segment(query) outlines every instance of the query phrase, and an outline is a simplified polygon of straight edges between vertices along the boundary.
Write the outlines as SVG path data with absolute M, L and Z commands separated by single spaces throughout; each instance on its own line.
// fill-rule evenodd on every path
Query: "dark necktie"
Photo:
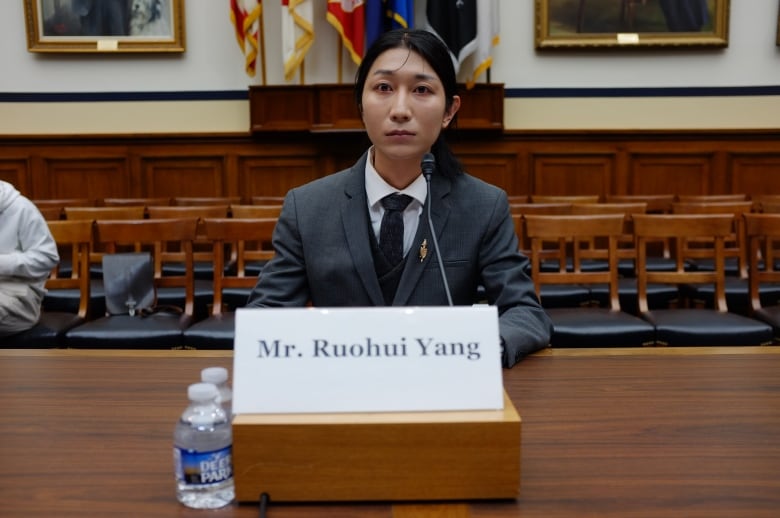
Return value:
M 403 241 L 404 233 L 403 212 L 412 200 L 410 196 L 397 193 L 384 197 L 381 202 L 385 210 L 381 223 L 380 230 L 380 247 L 387 260 L 394 266 L 402 260 L 403 256 Z

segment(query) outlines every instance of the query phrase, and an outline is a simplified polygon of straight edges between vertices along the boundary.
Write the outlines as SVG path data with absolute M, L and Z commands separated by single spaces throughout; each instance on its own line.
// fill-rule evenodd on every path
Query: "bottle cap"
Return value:
M 192 384 L 188 387 L 188 396 L 191 401 L 203 402 L 212 401 L 217 397 L 219 392 L 216 386 L 212 383 L 201 382 Z
M 213 383 L 217 385 L 226 382 L 228 378 L 228 370 L 223 367 L 210 367 L 204 368 L 201 372 L 201 381 L 206 382 Z

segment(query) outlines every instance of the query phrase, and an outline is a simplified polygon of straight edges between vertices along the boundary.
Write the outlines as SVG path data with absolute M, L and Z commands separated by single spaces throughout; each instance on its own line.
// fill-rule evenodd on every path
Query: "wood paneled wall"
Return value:
M 147 136 L 0 137 L 0 179 L 13 183 L 27 196 L 34 199 L 175 196 L 230 196 L 283 195 L 291 188 L 351 165 L 368 144 L 364 133 L 357 131 L 337 132 L 296 132 L 247 135 Z M 468 132 L 450 135 L 450 143 L 471 173 L 503 188 L 510 194 L 657 194 L 780 193 L 780 131 L 745 131 L 589 132 Z

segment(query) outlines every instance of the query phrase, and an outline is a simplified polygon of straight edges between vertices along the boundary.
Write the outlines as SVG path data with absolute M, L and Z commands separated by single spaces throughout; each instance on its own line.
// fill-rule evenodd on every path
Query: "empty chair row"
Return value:
M 641 197 L 633 200 L 628 197 L 621 197 L 617 199 L 605 202 L 585 201 L 564 201 L 526 202 L 510 201 L 510 209 L 513 214 L 558 214 L 581 213 L 614 213 L 622 211 L 629 213 L 643 212 L 648 213 L 666 213 L 699 211 L 700 212 L 713 212 L 717 209 L 728 211 L 737 210 L 744 212 L 758 212 L 775 213 L 780 212 L 780 201 L 760 201 L 738 200 L 700 201 L 688 200 L 684 201 L 668 199 Z
M 524 233 L 523 216 L 537 214 L 622 214 L 625 218 L 624 235 L 621 240 L 622 247 L 619 251 L 623 258 L 630 258 L 633 240 L 632 229 L 632 216 L 647 213 L 647 206 L 643 203 L 602 203 L 598 204 L 527 204 L 514 212 L 515 224 L 521 248 L 525 250 L 529 248 L 528 240 Z M 734 226 L 731 234 L 727 240 L 727 254 L 728 259 L 727 272 L 746 278 L 746 253 L 742 215 L 752 211 L 750 202 L 713 202 L 709 203 L 691 202 L 674 202 L 669 212 L 675 214 L 730 214 L 734 219 Z M 621 275 L 631 275 L 632 262 L 622 262 L 621 267 Z M 703 257 L 696 263 L 699 268 L 707 267 L 711 268 L 711 259 Z M 668 240 L 659 240 L 665 258 L 669 257 Z M 685 243 L 689 245 L 696 240 L 690 240 Z
M 619 295 L 618 242 L 624 231 L 624 218 L 619 215 L 527 215 L 526 232 L 531 241 L 532 276 L 538 293 L 541 297 L 545 286 L 585 285 L 607 285 L 609 295 L 606 307 L 548 308 L 554 327 L 552 347 L 594 347 L 662 345 L 763 345 L 773 343 L 779 326 L 770 317 L 780 314 L 762 306 L 759 290 L 763 282 L 779 282 L 774 259 L 780 241 L 780 215 L 745 214 L 747 233 L 751 244 L 750 285 L 751 312 L 747 316 L 727 311 L 725 269 L 725 243 L 733 231 L 733 218 L 727 214 L 635 215 L 633 219 L 636 248 L 637 277 L 635 286 L 638 310 L 635 316 L 622 309 Z M 684 285 L 712 285 L 714 292 L 714 303 L 712 308 L 695 307 L 681 299 L 672 307 L 653 308 L 648 302 L 648 294 L 653 283 L 678 287 Z M 711 240 L 710 253 L 715 266 L 709 271 L 694 271 L 685 267 L 690 250 L 684 242 L 705 237 Z M 659 239 L 674 241 L 673 268 L 654 271 L 648 268 L 647 249 Z M 603 270 L 587 270 L 582 264 L 591 259 L 605 260 L 608 266 Z M 555 269 L 544 269 L 541 264 L 554 256 L 561 267 Z
M 168 219 L 76 221 L 53 222 L 52 229 L 60 244 L 74 244 L 73 269 L 68 286 L 78 285 L 82 301 L 75 317 L 44 313 L 38 326 L 7 341 L 13 347 L 165 348 L 232 348 L 233 322 L 226 298 L 233 289 L 244 302 L 257 277 L 248 273 L 247 263 L 267 258 L 268 251 L 256 250 L 251 244 L 269 239 L 276 219 L 207 218 L 202 222 L 213 252 L 214 275 L 211 314 L 199 322 L 194 316 L 194 252 L 199 222 L 194 218 Z M 732 230 L 733 220 L 729 215 L 634 215 L 639 275 L 637 281 L 638 315 L 623 313 L 617 290 L 617 247 L 624 228 L 624 216 L 618 215 L 527 215 L 528 233 L 532 241 L 531 253 L 532 275 L 539 293 L 545 284 L 607 284 L 609 296 L 608 307 L 592 311 L 580 307 L 572 311 L 550 311 L 555 327 L 552 345 L 594 347 L 621 345 L 743 345 L 771 343 L 779 326 L 758 321 L 762 312 L 771 317 L 772 311 L 761 306 L 759 296 L 754 292 L 751 318 L 727 312 L 724 291 L 725 240 Z M 153 311 L 143 316 L 101 314 L 89 319 L 90 284 L 86 268 L 95 245 L 105 245 L 111 254 L 126 245 L 133 251 L 139 245 L 153 256 L 157 295 L 167 289 L 177 289 L 182 300 L 179 312 Z M 694 238 L 712 238 L 713 271 L 690 272 L 684 269 L 686 246 L 674 246 L 674 271 L 648 272 L 646 250 L 655 239 L 684 240 Z M 780 215 L 744 215 L 751 253 L 750 273 L 773 272 L 780 234 Z M 652 282 L 676 285 L 709 283 L 715 287 L 715 306 L 711 309 L 683 307 L 655 309 L 645 302 Z M 544 243 L 557 244 L 560 263 L 572 266 L 542 271 L 542 256 L 549 258 L 552 249 Z M 183 262 L 184 268 L 181 276 L 162 275 L 163 264 L 169 261 Z M 588 260 L 606 260 L 609 266 L 606 272 L 587 271 L 581 266 Z M 751 291 L 763 282 L 751 276 Z M 58 290 L 54 277 L 49 287 Z M 606 246 L 593 246 L 605 239 Z
M 675 213 L 690 214 L 720 214 L 729 215 L 733 218 L 732 231 L 724 240 L 725 252 L 726 294 L 731 312 L 748 314 L 750 310 L 750 300 L 747 287 L 747 250 L 744 215 L 749 213 L 747 202 L 715 202 L 710 204 L 688 203 L 675 203 Z M 636 238 L 633 231 L 633 217 L 642 211 L 626 209 L 636 204 L 619 204 L 615 203 L 597 207 L 593 205 L 571 205 L 585 210 L 567 210 L 566 214 L 603 214 L 616 212 L 624 214 L 624 232 L 618 243 L 618 254 L 619 292 L 624 307 L 634 313 L 638 311 L 636 303 Z M 649 299 L 652 307 L 663 307 L 681 296 L 702 306 L 714 307 L 715 303 L 714 285 L 684 285 L 678 289 L 654 284 L 649 287 Z M 607 295 L 603 287 L 587 289 L 581 286 L 545 288 L 541 303 L 546 307 L 554 307 L 593 304 L 607 305 Z M 679 244 L 686 247 L 685 270 L 710 271 L 715 267 L 711 252 L 712 238 L 687 238 Z M 676 268 L 671 256 L 673 243 L 668 238 L 658 238 L 648 249 L 647 268 L 654 271 L 670 271 Z M 526 253 L 530 253 L 530 244 L 524 228 L 526 216 L 514 215 L 516 229 L 521 247 Z M 773 284 L 761 284 L 761 297 L 767 304 L 780 299 L 780 286 Z M 607 266 L 604 260 L 588 260 L 583 263 L 582 268 L 606 270 Z M 560 268 L 557 264 L 544 261 L 541 268 Z
M 65 215 L 65 208 L 124 207 L 178 206 L 183 207 L 213 206 L 259 205 L 272 206 L 281 206 L 284 198 L 280 196 L 254 196 L 246 200 L 239 197 L 172 197 L 107 198 L 96 200 L 85 198 L 47 199 L 32 200 L 47 220 L 63 219 Z
M 270 240 L 276 222 L 274 218 L 239 219 L 235 218 L 208 218 L 201 222 L 194 218 L 175 218 L 171 219 L 101 220 L 94 222 L 83 220 L 51 222 L 51 230 L 59 245 L 71 247 L 72 272 L 63 279 L 56 268 L 46 286 L 52 293 L 64 288 L 78 290 L 78 310 L 73 312 L 44 310 L 39 323 L 32 329 L 4 340 L 4 345 L 16 347 L 154 348 L 232 348 L 232 319 L 227 310 L 243 305 L 256 281 L 259 269 L 251 270 L 249 264 L 265 262 L 273 253 L 257 245 Z M 154 267 L 153 281 L 157 300 L 149 310 L 135 315 L 90 312 L 90 304 L 94 302 L 89 270 L 94 248 L 102 245 L 109 254 L 124 250 L 140 250 L 151 257 Z M 212 250 L 214 274 L 212 284 L 209 316 L 201 320 L 195 318 L 194 250 L 200 223 Z M 164 265 L 172 262 L 183 264 L 180 275 L 163 274 Z M 168 311 L 170 306 L 176 306 L 178 310 Z
M 232 204 L 182 205 L 155 205 L 129 204 L 128 205 L 92 206 L 38 207 L 47 221 L 54 221 L 62 219 L 131 219 L 169 217 L 278 217 L 281 211 L 282 204 L 256 204 L 248 205 Z
M 648 210 L 652 212 L 667 210 L 672 202 L 724 202 L 751 201 L 758 209 L 763 203 L 774 204 L 780 204 L 780 194 L 748 194 L 732 193 L 730 194 L 609 194 L 604 196 L 596 194 L 562 195 L 509 195 L 510 203 L 598 203 L 602 202 L 613 203 L 624 203 L 643 202 L 648 204 Z

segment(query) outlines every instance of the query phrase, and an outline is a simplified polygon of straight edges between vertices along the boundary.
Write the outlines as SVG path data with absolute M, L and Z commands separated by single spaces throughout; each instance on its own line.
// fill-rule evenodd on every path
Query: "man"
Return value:
M 548 346 L 553 325 L 537 299 L 529 274 L 528 259 L 520 253 L 505 192 L 466 173 L 443 139 L 442 131 L 452 123 L 461 104 L 453 65 L 446 47 L 432 32 L 399 30 L 383 33 L 365 55 L 356 78 L 356 99 L 371 145 L 354 166 L 288 192 L 274 235 L 275 257 L 265 266 L 248 301 L 249 307 L 319 306 L 446 306 L 451 296 L 452 305 L 472 305 L 479 285 L 484 288 L 486 302 L 498 307 L 503 366 L 510 367 L 527 355 Z M 429 151 L 435 159 L 436 170 L 431 179 L 431 200 L 427 194 L 420 163 Z M 438 232 L 442 261 L 449 283 L 443 283 L 433 250 L 433 231 Z M 430 228 L 422 212 L 430 206 L 434 228 Z
M 6 182 L 0 181 L 0 337 L 22 332 L 34 326 L 39 319 L 42 299 L 45 293 L 44 284 L 52 269 L 59 261 L 56 243 L 41 213 L 32 202 L 20 194 L 14 186 Z

